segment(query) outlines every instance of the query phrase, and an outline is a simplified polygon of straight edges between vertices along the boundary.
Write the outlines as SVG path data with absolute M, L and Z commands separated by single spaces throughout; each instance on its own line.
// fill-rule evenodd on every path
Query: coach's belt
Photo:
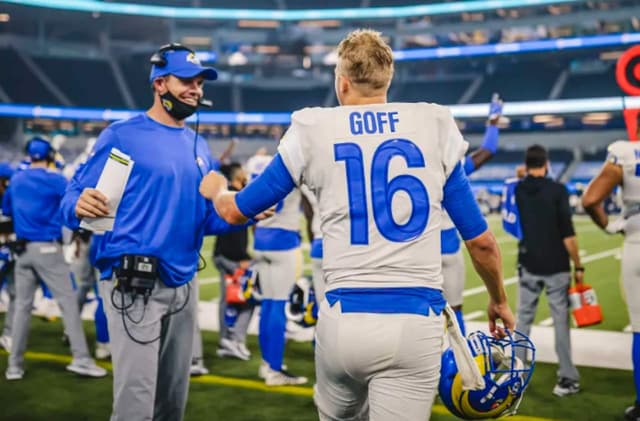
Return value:
M 436 289 L 424 287 L 403 287 L 401 288 L 340 288 L 332 290 L 326 292 L 326 298 L 331 307 L 339 300 L 343 313 L 366 313 L 389 314 L 414 314 L 428 316 L 430 311 L 437 315 L 441 314 L 446 304 L 442 291 Z

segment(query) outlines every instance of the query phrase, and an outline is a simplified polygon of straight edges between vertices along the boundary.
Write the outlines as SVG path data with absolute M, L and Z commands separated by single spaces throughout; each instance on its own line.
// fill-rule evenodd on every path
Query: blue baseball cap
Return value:
M 218 76 L 217 72 L 214 68 L 202 66 L 200 61 L 193 52 L 182 50 L 169 50 L 161 53 L 168 64 L 163 66 L 153 65 L 150 73 L 149 82 L 152 83 L 156 78 L 168 75 L 173 75 L 182 78 L 190 78 L 201 75 L 207 80 L 216 80 Z
M 51 143 L 45 139 L 39 137 L 35 137 L 29 141 L 26 151 L 28 156 L 33 160 L 42 160 L 46 159 L 49 155 L 52 149 Z

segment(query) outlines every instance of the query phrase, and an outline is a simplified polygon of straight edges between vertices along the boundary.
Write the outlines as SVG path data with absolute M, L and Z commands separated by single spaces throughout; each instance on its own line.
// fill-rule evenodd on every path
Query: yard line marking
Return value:
M 253 390 L 257 390 L 265 392 L 307 397 L 313 397 L 313 388 L 300 386 L 278 386 L 274 387 L 266 386 L 264 381 L 214 375 L 205 375 L 197 377 L 191 377 L 190 383 L 208 384 L 222 386 L 228 386 Z M 64 364 L 68 364 L 72 361 L 72 357 L 67 355 L 27 351 L 24 355 L 26 359 L 53 362 Z M 530 416 L 518 415 L 509 417 L 510 421 L 554 421 L 553 419 Z M 444 405 L 437 404 L 432 406 L 432 413 L 443 415 L 451 415 Z M 110 371 L 113 370 L 111 362 L 97 362 L 97 364 Z M 4 350 L 0 350 L 0 355 L 8 355 Z
M 549 327 L 553 326 L 553 320 L 550 316 L 550 318 L 545 319 L 540 322 L 539 325 L 542 326 Z
M 486 313 L 483 311 L 474 311 L 467 314 L 464 314 L 463 319 L 466 321 L 473 320 L 481 317 Z
M 220 279 L 217 277 L 207 277 L 209 278 L 198 279 L 198 284 L 200 285 L 215 284 L 220 282 Z
M 583 264 L 609 257 L 615 255 L 620 252 L 620 248 L 613 248 L 615 249 L 605 250 L 605 251 L 586 256 L 581 259 Z M 471 288 L 463 291 L 463 297 L 471 296 L 486 292 L 486 289 L 483 285 L 478 287 Z M 506 286 L 514 284 L 518 281 L 518 277 L 516 276 L 504 280 L 504 285 Z

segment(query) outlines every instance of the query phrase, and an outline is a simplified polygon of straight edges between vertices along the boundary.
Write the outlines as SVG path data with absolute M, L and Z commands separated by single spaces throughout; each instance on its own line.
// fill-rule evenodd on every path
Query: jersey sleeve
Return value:
M 298 111 L 292 115 L 292 123 L 282 139 L 278 148 L 278 151 L 283 160 L 284 164 L 291 176 L 297 187 L 301 184 L 303 174 L 308 162 L 308 154 L 304 142 L 304 133 L 305 127 L 298 120 Z
M 442 162 L 446 177 L 448 178 L 455 168 L 461 161 L 468 150 L 469 144 L 464 139 L 458 128 L 456 123 L 450 111 L 445 108 L 444 125 L 441 142 L 442 148 Z
M 629 141 L 619 140 L 608 146 L 607 151 L 607 161 L 615 165 L 624 166 L 635 163 L 635 158 L 633 154 L 633 149 L 629 147 Z

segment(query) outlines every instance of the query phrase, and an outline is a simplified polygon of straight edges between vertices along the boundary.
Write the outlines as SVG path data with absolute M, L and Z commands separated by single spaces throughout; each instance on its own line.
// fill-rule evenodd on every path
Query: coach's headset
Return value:
M 46 160 L 50 162 L 55 162 L 56 158 L 56 151 L 48 140 L 42 137 L 36 136 L 31 139 L 26 143 L 25 148 L 25 153 L 33 160 Z
M 169 51 L 186 51 L 190 53 L 196 55 L 195 51 L 181 44 L 177 43 L 171 43 L 163 46 L 151 56 L 150 63 L 155 66 L 160 68 L 164 68 L 168 63 L 166 58 L 165 53 Z M 213 106 L 213 102 L 209 100 L 202 97 L 198 100 L 198 105 L 210 108 Z

